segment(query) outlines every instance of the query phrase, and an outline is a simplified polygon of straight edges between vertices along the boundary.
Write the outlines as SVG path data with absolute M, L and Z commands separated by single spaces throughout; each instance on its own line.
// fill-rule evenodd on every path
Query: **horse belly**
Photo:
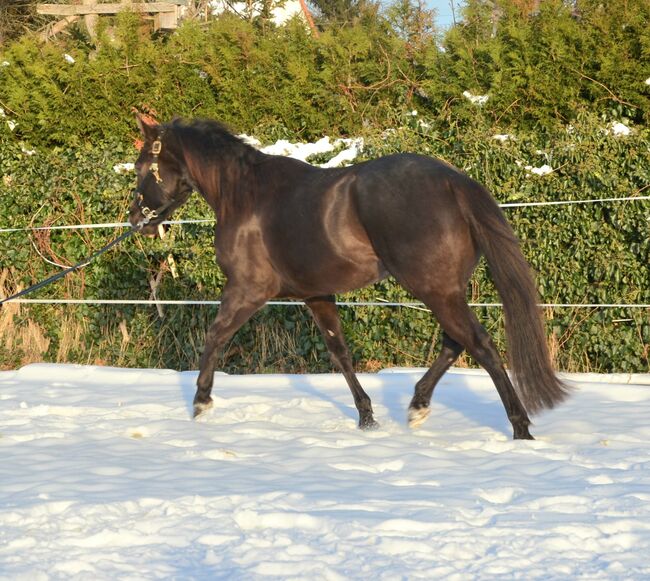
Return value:
M 315 296 L 343 293 L 367 286 L 387 276 L 387 271 L 370 246 L 364 248 L 354 245 L 339 244 L 335 246 L 313 239 L 309 243 L 301 244 L 302 251 L 291 253 L 283 258 L 275 268 L 282 278 L 283 294 L 304 298 Z
M 348 190 L 341 185 L 331 189 L 311 208 L 309 213 L 280 229 L 275 228 L 271 250 L 276 271 L 280 273 L 285 287 L 291 295 L 303 297 L 341 293 L 367 286 L 385 277 L 387 272 L 382 262 L 378 257 L 357 215 Z

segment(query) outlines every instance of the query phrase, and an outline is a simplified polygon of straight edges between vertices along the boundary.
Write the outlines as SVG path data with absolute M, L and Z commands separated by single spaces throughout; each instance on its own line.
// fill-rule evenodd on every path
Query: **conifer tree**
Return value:
M 325 23 L 344 24 L 350 24 L 362 14 L 369 6 L 373 4 L 372 0 L 309 0 L 309 2 L 315 9 Z

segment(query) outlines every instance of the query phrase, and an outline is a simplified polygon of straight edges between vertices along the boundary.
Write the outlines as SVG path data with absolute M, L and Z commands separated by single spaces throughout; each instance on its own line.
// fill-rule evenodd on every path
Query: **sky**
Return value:
M 427 4 L 429 8 L 434 8 L 437 12 L 437 21 L 439 26 L 446 28 L 453 24 L 453 13 L 451 8 L 452 0 L 427 0 Z M 454 0 L 453 3 L 455 6 L 456 18 L 458 19 L 460 15 L 459 7 L 462 3 L 462 0 Z

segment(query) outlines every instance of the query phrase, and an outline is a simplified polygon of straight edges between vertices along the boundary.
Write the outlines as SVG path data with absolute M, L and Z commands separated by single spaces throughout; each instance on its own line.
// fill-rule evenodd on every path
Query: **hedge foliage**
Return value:
M 589 199 L 635 195 L 646 189 L 650 155 L 647 130 L 622 138 L 605 133 L 588 118 L 560 138 L 545 141 L 536 134 L 518 135 L 502 144 L 482 129 L 442 134 L 417 124 L 368 140 L 365 157 L 407 150 L 437 155 L 459 166 L 490 187 L 501 202 Z M 521 239 L 525 254 L 539 275 L 538 283 L 544 303 L 650 303 L 648 202 L 620 203 L 516 208 L 506 210 Z M 0 157 L 2 175 L 0 215 L 6 228 L 48 223 L 63 224 L 125 220 L 132 177 L 116 174 L 112 166 L 136 155 L 133 149 L 112 141 L 84 148 L 66 148 L 26 155 L 18 144 L 4 143 Z M 72 361 L 98 360 L 136 366 L 196 367 L 205 330 L 217 309 L 210 307 L 164 307 L 164 319 L 151 307 L 29 306 L 15 316 L 15 328 L 34 320 L 51 341 L 45 358 L 58 358 L 66 326 L 75 326 L 77 339 L 65 358 Z M 122 245 L 78 274 L 38 292 L 42 297 L 150 298 L 149 280 L 158 279 L 158 298 L 215 300 L 225 280 L 214 264 L 210 225 L 176 225 L 164 240 L 135 239 Z M 560 368 L 573 370 L 647 371 L 650 330 L 646 309 L 546 309 L 547 324 Z M 328 367 L 324 346 L 303 308 L 268 307 L 232 341 L 229 369 L 286 370 L 323 369 Z M 358 366 L 424 365 L 436 348 L 438 331 L 429 314 L 416 310 L 367 307 L 341 310 Z M 0 236 L 0 269 L 10 269 L 8 287 L 40 280 L 56 269 L 42 258 L 67 264 L 80 260 L 116 234 L 110 231 L 55 231 L 39 235 L 22 232 Z M 398 301 L 413 299 L 389 280 L 344 298 Z M 469 298 L 477 302 L 499 302 L 484 264 L 472 281 Z M 480 308 L 479 316 L 505 349 L 500 308 Z M 210 211 L 197 194 L 177 216 L 185 218 L 210 217 Z M 15 365 L 25 356 L 19 348 L 3 351 L 2 365 Z M 525 168 L 526 164 L 537 167 L 545 163 L 557 169 L 551 175 L 537 176 Z M 178 279 L 172 276 L 168 256 L 172 256 Z
M 407 150 L 438 156 L 460 167 L 487 186 L 501 202 L 611 198 L 646 194 L 650 171 L 649 114 L 650 47 L 647 2 L 610 2 L 604 14 L 598 2 L 582 1 L 579 19 L 561 0 L 546 0 L 536 16 L 520 12 L 518 2 L 504 2 L 497 27 L 484 3 L 469 1 L 464 24 L 451 29 L 443 39 L 426 36 L 415 39 L 373 12 L 350 26 L 331 26 L 314 39 L 299 21 L 281 28 L 224 16 L 205 25 L 189 22 L 172 35 L 152 38 L 135 15 L 122 14 L 113 25 L 107 19 L 96 46 L 80 33 L 60 44 L 43 44 L 27 35 L 0 51 L 0 105 L 6 118 L 0 120 L 0 228 L 125 221 L 134 177 L 114 172 L 114 164 L 135 160 L 133 110 L 154 112 L 163 120 L 175 115 L 217 117 L 268 142 L 281 137 L 310 139 L 324 135 L 364 135 L 366 158 Z M 650 303 L 648 201 L 506 209 L 536 272 L 542 300 L 551 303 Z M 8 305 L 0 313 L 0 367 L 10 367 L 39 359 L 196 369 L 206 330 L 217 307 L 117 307 Z M 210 225 L 174 226 L 163 240 L 132 239 L 64 281 L 39 291 L 38 297 L 149 298 L 153 281 L 158 299 L 216 299 L 225 280 L 214 264 Z M 647 309 L 545 309 L 547 327 L 558 366 L 567 370 L 648 372 L 650 328 Z M 303 307 L 266 307 L 231 341 L 226 369 L 244 371 L 318 371 L 330 369 L 323 342 Z M 436 351 L 440 332 L 429 314 L 418 309 L 342 308 L 343 321 L 358 368 L 367 369 L 397 365 L 426 365 Z M 88 255 L 116 235 L 114 230 L 0 233 L 0 290 L 7 292 L 41 279 L 58 269 L 47 261 L 68 265 Z M 343 299 L 411 300 L 401 288 L 387 280 Z M 498 302 L 486 265 L 481 264 L 468 291 L 473 302 Z M 499 308 L 475 309 L 502 349 L 506 348 Z M 176 216 L 186 218 L 211 216 L 197 195 Z M 630 136 L 615 136 L 611 130 L 613 121 L 631 126 Z M 481 107 L 462 96 L 463 91 L 490 97 Z M 535 175 L 530 169 L 546 164 L 555 169 L 550 175 Z M 494 134 L 509 134 L 502 142 Z
M 415 108 L 443 124 L 472 124 L 476 109 L 462 93 L 490 96 L 482 112 L 496 127 L 557 131 L 586 111 L 639 124 L 650 120 L 650 29 L 650 4 L 645 0 L 611 0 L 604 9 L 601 0 L 581 0 L 578 16 L 564 0 L 543 0 L 539 14 L 531 15 L 521 11 L 519 0 L 498 0 L 498 25 L 488 2 L 469 0 L 464 23 L 450 29 L 442 39 L 415 22 L 412 32 L 403 11 L 389 10 L 385 16 L 370 10 L 352 26 L 331 26 L 315 38 L 300 20 L 278 28 L 262 21 L 247 21 L 228 14 L 204 24 L 190 20 L 172 35 L 152 37 L 137 15 L 122 12 L 114 23 L 103 17 L 95 45 L 80 33 L 59 44 L 44 44 L 28 34 L 0 51 L 0 104 L 17 124 L 16 134 L 34 145 L 78 145 L 85 142 L 116 138 L 124 141 L 133 136 L 132 110 L 154 111 L 165 120 L 177 115 L 216 117 L 243 131 L 267 137 L 300 136 L 309 139 L 325 134 L 354 135 L 366 129 L 399 126 L 401 111 Z M 400 0 L 397 4 L 415 7 L 417 3 Z M 398 23 L 395 12 L 403 14 Z

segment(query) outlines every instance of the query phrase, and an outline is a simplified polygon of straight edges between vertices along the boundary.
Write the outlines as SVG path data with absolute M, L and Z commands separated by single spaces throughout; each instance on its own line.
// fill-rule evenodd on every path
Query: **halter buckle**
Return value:
M 151 151 L 153 155 L 159 155 L 161 151 L 162 147 L 161 141 L 158 139 L 153 142 Z
M 149 207 L 145 206 L 141 208 L 141 212 L 143 215 L 145 220 L 144 223 L 146 224 L 155 219 L 158 218 L 158 214 L 156 210 L 151 210 Z

